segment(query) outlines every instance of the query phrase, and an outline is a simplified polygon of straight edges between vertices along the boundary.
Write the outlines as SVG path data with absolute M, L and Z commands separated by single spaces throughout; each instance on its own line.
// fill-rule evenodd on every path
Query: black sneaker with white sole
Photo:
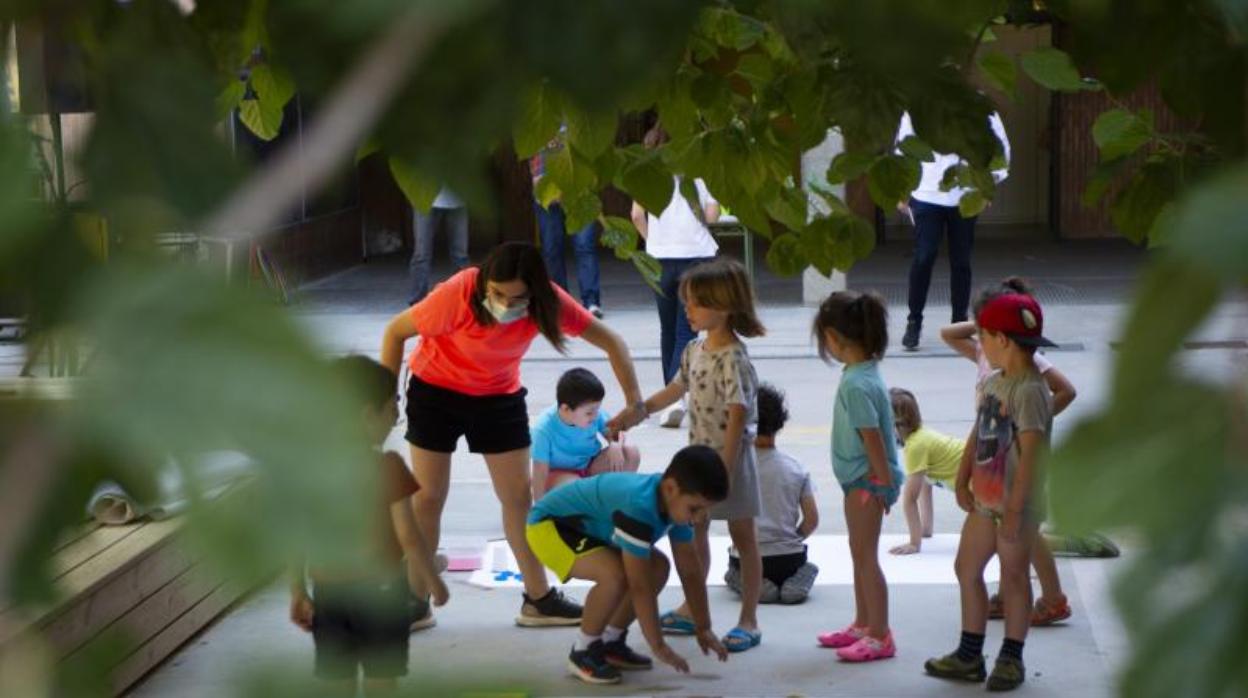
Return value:
M 515 620 L 517 625 L 524 627 L 574 626 L 579 624 L 583 611 L 582 606 L 566 598 L 559 589 L 552 587 L 546 595 L 534 601 L 525 592 L 521 609 Z
M 621 637 L 610 642 L 603 642 L 605 659 L 610 665 L 623 670 L 648 670 L 653 668 L 653 662 L 651 658 L 637 652 L 628 646 L 626 641 L 627 631 Z
M 908 351 L 913 351 L 917 350 L 919 343 L 921 328 L 921 323 L 912 321 L 908 321 L 902 340 L 903 348 Z
M 610 684 L 619 683 L 622 677 L 619 669 L 609 663 L 605 656 L 604 642 L 597 640 L 584 650 L 578 650 L 574 648 L 570 653 L 568 663 L 569 671 L 575 676 L 586 683 L 595 684 Z

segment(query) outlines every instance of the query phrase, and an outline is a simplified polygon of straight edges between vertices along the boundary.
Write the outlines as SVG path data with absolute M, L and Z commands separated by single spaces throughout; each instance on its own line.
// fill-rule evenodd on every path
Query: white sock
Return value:
M 575 651 L 585 651 L 592 643 L 601 639 L 601 636 L 594 636 L 588 635 L 583 632 L 579 632 L 575 647 Z
M 625 629 L 616 627 L 608 624 L 605 629 L 602 638 L 605 643 L 613 642 L 620 639 L 625 634 Z

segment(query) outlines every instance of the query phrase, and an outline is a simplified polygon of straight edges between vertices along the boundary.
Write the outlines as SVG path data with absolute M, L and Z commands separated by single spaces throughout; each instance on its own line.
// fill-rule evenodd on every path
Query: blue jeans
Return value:
M 950 299 L 952 308 L 951 322 L 967 321 L 972 279 L 971 258 L 973 247 L 976 218 L 962 218 L 957 207 L 942 206 L 911 199 L 910 205 L 915 221 L 916 249 L 909 274 L 908 304 L 909 308 L 908 322 L 921 324 L 931 279 L 931 275 L 942 239 L 947 233 L 951 283 Z
M 458 270 L 469 266 L 468 249 L 468 220 L 466 208 L 432 208 L 428 214 L 415 213 L 415 242 L 409 266 L 409 288 L 408 303 L 413 304 L 424 298 L 429 291 L 433 251 L 433 238 L 438 228 L 446 228 L 451 261 Z
M 540 236 L 542 253 L 549 274 L 552 280 L 565 290 L 568 290 L 564 246 L 567 236 L 564 210 L 558 203 L 552 203 L 549 209 L 544 209 L 539 203 L 534 202 Z M 572 240 L 576 261 L 577 278 L 582 306 L 600 305 L 599 269 L 596 248 L 597 222 L 588 225 L 573 235 Z
M 659 285 L 662 294 L 655 294 L 661 325 L 661 356 L 664 385 L 668 384 L 679 371 L 681 355 L 687 344 L 697 335 L 690 326 L 679 296 L 679 284 L 681 276 L 688 268 L 714 258 L 702 258 L 672 259 L 659 259 L 661 270 Z

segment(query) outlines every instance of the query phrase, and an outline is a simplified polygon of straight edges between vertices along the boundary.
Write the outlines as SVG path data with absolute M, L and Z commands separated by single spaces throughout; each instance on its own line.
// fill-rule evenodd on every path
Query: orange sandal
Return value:
M 1047 602 L 1042 598 L 1038 599 L 1035 603 L 1031 617 L 1031 626 L 1048 626 L 1070 619 L 1072 612 L 1066 596 L 1062 595 L 1057 602 Z

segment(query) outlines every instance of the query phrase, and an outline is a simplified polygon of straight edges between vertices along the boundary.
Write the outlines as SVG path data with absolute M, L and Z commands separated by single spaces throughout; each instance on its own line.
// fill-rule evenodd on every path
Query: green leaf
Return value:
M 233 109 L 237 108 L 242 100 L 246 93 L 246 85 L 243 81 L 237 80 L 232 80 L 226 86 L 217 96 L 215 106 L 215 114 L 218 119 L 223 119 L 227 117 Z
M 1090 208 L 1097 205 L 1118 178 L 1127 168 L 1131 161 L 1123 158 L 1107 162 L 1102 161 L 1093 170 L 1081 199 L 1083 206 Z
M 766 258 L 768 266 L 777 274 L 783 276 L 794 276 L 802 273 L 808 263 L 798 236 L 791 233 L 784 233 L 772 240 L 768 250 Z
M 1116 198 L 1110 210 L 1112 220 L 1118 231 L 1133 242 L 1140 243 L 1145 240 L 1162 208 L 1176 197 L 1178 186 L 1177 174 L 1172 162 L 1149 162 L 1139 169 Z
M 671 173 L 664 164 L 659 150 L 644 151 L 639 148 L 625 151 L 627 161 L 620 173 L 617 184 L 645 209 L 657 216 L 671 203 L 675 186 L 675 181 Z
M 1051 47 L 1040 47 L 1024 54 L 1021 58 L 1021 65 L 1029 77 L 1042 86 L 1058 92 L 1076 92 L 1088 90 L 1095 91 L 1101 89 L 1099 83 L 1081 78 L 1078 70 L 1067 53 L 1059 49 Z
M 422 174 L 405 161 L 392 155 L 388 160 L 390 171 L 400 189 L 414 209 L 423 213 L 429 211 L 441 187 L 438 182 Z
M 617 116 L 614 112 L 590 113 L 580 109 L 569 107 L 565 110 L 569 143 L 588 158 L 595 159 L 605 151 L 614 143 L 618 124 Z
M 266 141 L 272 141 L 280 132 L 283 119 L 283 108 L 255 99 L 244 99 L 239 104 L 239 117 L 243 124 L 257 137 Z
M 833 270 L 848 271 L 855 262 L 866 257 L 874 247 L 875 234 L 870 224 L 856 215 L 835 214 L 813 220 L 800 232 L 800 247 L 806 261 L 826 276 Z
M 971 190 L 963 194 L 959 201 L 958 206 L 960 216 L 967 219 L 975 217 L 981 214 L 987 206 L 989 202 L 987 198 L 978 190 Z
M 522 159 L 530 158 L 544 148 L 558 134 L 564 112 L 564 104 L 562 99 L 552 88 L 545 84 L 540 84 L 526 91 L 521 100 L 521 113 L 513 129 L 514 146 L 518 157 Z
M 375 138 L 370 138 L 357 148 L 354 157 L 354 162 L 357 164 L 375 153 L 380 152 L 380 141 Z
M 660 263 L 650 255 L 643 251 L 635 251 L 630 255 L 630 260 L 641 275 L 644 281 L 657 293 L 662 294 L 658 284 L 661 276 L 662 270 Z
M 870 169 L 868 183 L 869 192 L 873 201 L 886 211 L 891 211 L 898 203 L 907 199 L 909 195 L 919 184 L 921 177 L 921 168 L 918 162 L 912 159 L 896 155 L 887 155 L 880 158 Z
M 987 51 L 982 53 L 978 61 L 979 68 L 989 84 L 1008 96 L 1017 99 L 1018 95 L 1017 78 L 1017 71 L 1013 58 L 998 51 Z
M 560 203 L 565 213 L 566 219 L 566 231 L 571 235 L 580 231 L 597 220 L 602 212 L 601 201 L 598 195 L 592 191 L 584 191 L 578 194 L 572 195 L 565 194 Z
M 543 208 L 549 208 L 551 204 L 559 200 L 562 195 L 560 188 L 550 176 L 543 176 L 534 187 L 534 194 L 535 198 Z
M 1138 115 L 1123 109 L 1113 109 L 1102 113 L 1096 120 L 1092 129 L 1092 134 L 1100 152 L 1101 162 L 1107 162 L 1130 156 L 1151 140 L 1153 133 L 1151 112 L 1145 111 Z
M 692 78 L 686 73 L 679 73 L 665 85 L 658 98 L 657 105 L 659 120 L 665 130 L 674 138 L 684 137 L 692 133 L 698 126 L 698 109 L 692 98 Z
M 876 162 L 881 157 L 875 154 L 855 151 L 844 151 L 835 156 L 829 166 L 826 178 L 829 184 L 838 185 L 854 180 L 866 173 Z
M 258 98 L 272 107 L 279 108 L 284 107 L 289 100 L 295 96 L 296 88 L 293 78 L 282 68 L 268 64 L 262 64 L 251 68 L 250 79 L 251 85 Z
M 564 198 L 578 198 L 587 192 L 596 193 L 597 176 L 592 164 L 587 161 L 572 148 L 564 147 L 553 153 L 548 153 L 546 164 L 546 175 L 557 184 Z
M 614 216 L 601 216 L 602 232 L 600 236 L 600 243 L 612 250 L 617 258 L 626 261 L 630 260 L 636 251 L 640 240 L 640 235 L 630 219 Z
M 1173 253 L 1228 283 L 1242 282 L 1248 275 L 1248 222 L 1244 215 L 1245 192 L 1248 192 L 1248 166 L 1241 164 L 1201 183 L 1177 203 L 1173 217 L 1167 217 L 1172 230 L 1167 234 Z
M 909 157 L 922 162 L 934 162 L 935 158 L 935 154 L 932 148 L 918 137 L 910 134 L 897 145 L 900 151 Z
M 769 216 L 791 230 L 799 231 L 808 223 L 808 201 L 805 192 L 793 188 L 785 187 L 779 189 L 778 193 L 765 202 L 764 208 Z

